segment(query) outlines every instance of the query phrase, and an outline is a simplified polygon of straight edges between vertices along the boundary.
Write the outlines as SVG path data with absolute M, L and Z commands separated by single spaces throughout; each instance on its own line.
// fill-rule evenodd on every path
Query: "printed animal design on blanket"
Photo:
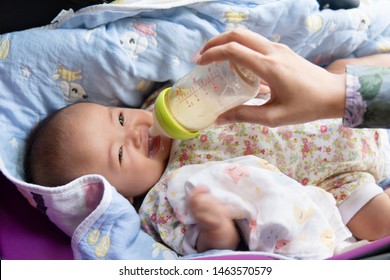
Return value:
M 334 238 L 335 238 L 333 230 L 329 228 L 330 229 L 328 229 L 321 233 L 320 238 L 320 242 L 324 244 L 325 246 L 329 248 L 333 248 L 334 246 Z
M 74 71 L 68 70 L 62 65 L 61 65 L 57 72 L 60 78 L 63 80 L 69 81 L 69 82 L 77 80 L 82 79 L 81 72 L 81 70 Z
M 313 214 L 313 209 L 311 208 L 306 209 L 308 210 L 302 210 L 299 206 L 295 205 L 294 210 L 294 215 L 297 223 L 302 225 L 302 224 L 306 223 L 306 222 Z
M 242 177 L 249 177 L 250 175 L 248 170 L 249 169 L 244 166 L 241 166 L 237 164 L 231 164 L 224 169 L 224 172 L 229 175 L 235 184 L 237 184 Z
M 309 15 L 306 20 L 306 24 L 310 31 L 314 33 L 320 30 L 323 26 L 323 20 L 321 16 L 317 15 Z
M 5 60 L 8 56 L 10 45 L 10 40 L 7 38 L 3 39 L 2 40 L 0 35 L 0 37 L 0 60 Z
M 131 205 L 102 177 L 89 176 L 75 183 L 79 186 L 86 179 L 96 181 L 104 187 L 104 195 L 101 200 L 107 211 L 95 204 L 97 200 L 83 200 L 87 193 L 70 192 L 67 187 L 48 192 L 44 186 L 32 186 L 23 182 L 24 175 L 20 160 L 26 135 L 38 120 L 54 108 L 63 107 L 70 99 L 85 98 L 79 93 L 84 89 L 97 102 L 123 105 L 138 107 L 146 95 L 141 95 L 148 86 L 148 79 L 159 81 L 176 80 L 196 64 L 190 59 L 207 39 L 227 29 L 239 27 L 250 29 L 266 37 L 289 46 L 308 60 L 326 62 L 331 58 L 386 52 L 390 49 L 390 20 L 388 16 L 390 1 L 361 0 L 365 3 L 355 10 L 319 11 L 316 0 L 254 1 L 224 1 L 160 1 L 159 5 L 116 5 L 102 5 L 95 9 L 87 9 L 80 12 L 61 14 L 60 21 L 52 28 L 41 28 L 0 35 L 0 87 L 1 97 L 8 102 L 0 102 L 1 120 L 2 133 L 0 166 L 31 204 L 42 211 L 47 206 L 46 215 L 67 234 L 73 236 L 72 245 L 76 258 L 85 259 L 109 258 L 124 259 L 163 259 L 165 255 L 176 256 L 173 251 L 163 253 L 171 248 L 181 252 L 181 233 L 190 227 L 186 224 L 178 223 L 172 208 L 167 207 L 167 184 L 159 183 L 150 194 L 150 204 L 162 206 L 163 211 L 145 210 L 142 220 Z M 251 229 L 262 226 L 257 214 L 268 214 L 261 217 L 266 222 L 282 223 L 288 221 L 299 232 L 294 236 L 279 235 L 273 251 L 294 258 L 326 258 L 334 252 L 328 249 L 337 246 L 350 235 L 339 220 L 337 209 L 331 213 L 330 206 L 335 207 L 330 200 L 322 200 L 325 215 L 304 197 L 300 203 L 287 205 L 281 201 L 286 219 L 281 219 L 277 208 L 255 203 L 257 197 L 267 202 L 267 186 L 261 179 L 268 179 L 268 173 L 257 180 L 258 190 L 248 186 L 249 178 L 235 175 L 237 186 L 224 171 L 225 165 L 218 170 L 224 179 L 222 186 L 238 191 L 237 199 L 242 199 L 243 185 L 246 191 L 244 198 L 248 200 L 247 207 L 233 213 L 231 218 L 247 221 L 245 235 L 250 237 Z M 236 126 L 232 130 L 215 130 L 203 133 L 197 142 L 187 142 L 188 146 L 179 145 L 167 169 L 164 179 L 180 166 L 213 161 L 221 161 L 252 152 L 280 163 L 290 176 L 295 172 L 293 165 L 285 166 L 287 158 L 270 154 L 279 147 L 266 142 L 257 147 L 252 141 L 235 143 L 232 134 L 271 135 L 267 128 L 251 131 L 252 127 Z M 292 130 L 278 130 L 278 137 L 290 139 L 285 146 L 292 150 L 300 150 L 300 141 L 294 142 Z M 294 209 L 295 204 L 303 210 L 313 208 L 312 216 L 303 224 L 297 224 Z M 294 192 L 283 192 L 288 183 L 275 173 L 269 184 L 281 186 L 280 193 L 290 195 Z M 308 146 L 309 150 L 320 153 L 328 161 L 332 146 Z M 315 256 L 289 250 L 304 248 L 301 244 L 306 244 L 312 249 L 314 243 L 320 243 L 314 250 Z M 315 178 L 304 174 L 298 178 L 306 187 L 298 189 L 307 190 Z M 128 50 L 119 41 L 123 38 L 134 39 Z M 336 193 L 337 201 L 343 201 L 347 191 L 342 190 Z M 178 198 L 187 194 L 178 180 Z M 159 234 L 167 249 L 152 239 Z M 331 241 L 330 227 L 334 232 L 334 246 L 326 247 Z M 193 170 L 188 170 L 193 182 L 205 183 L 193 176 Z M 294 162 L 304 153 L 289 154 Z M 254 209 L 253 204 L 260 209 L 249 216 L 247 209 Z M 100 230 L 99 238 L 88 234 L 93 230 Z M 72 205 L 64 204 L 62 195 L 68 197 Z M 213 151 L 218 145 L 225 149 L 223 153 Z M 315 217 L 323 218 L 326 222 L 315 224 Z M 140 219 L 149 236 L 138 227 Z M 115 3 L 133 3 L 133 0 L 116 0 Z M 267 235 L 275 238 L 277 228 Z M 297 211 L 299 217 L 304 218 L 306 212 Z M 167 64 L 163 72 L 159 61 Z M 221 200 L 225 201 L 227 196 L 221 192 Z M 252 168 L 259 167 L 258 162 L 253 162 Z M 208 177 L 218 179 L 211 171 Z M 54 55 L 63 61 L 52 60 Z M 124 36 L 128 32 L 137 37 Z M 51 39 L 44 44 L 36 43 L 45 40 Z M 98 83 L 103 76 L 106 83 Z M 302 233 L 300 229 L 315 231 Z M 271 206 L 275 205 L 275 199 L 271 199 Z M 100 48 L 112 51 L 99 52 Z M 84 71 L 94 71 L 94 76 Z M 157 221 L 155 212 L 161 214 Z M 120 69 L 131 70 L 127 74 Z M 186 201 L 176 198 L 177 203 Z M 41 82 L 44 74 L 47 80 Z M 210 190 L 217 190 L 212 184 Z M 184 41 L 190 36 L 191 42 Z
M 81 70 L 74 71 L 67 69 L 62 65 L 60 65 L 56 72 L 52 77 L 53 80 L 60 80 L 59 86 L 64 95 L 64 99 L 69 102 L 74 102 L 81 99 L 86 99 L 88 96 L 82 85 L 75 81 L 82 80 Z
M 149 40 L 153 47 L 157 47 L 158 44 L 156 38 L 157 34 L 155 30 L 156 28 L 156 24 L 148 24 L 137 21 L 130 25 L 134 30 L 126 32 L 121 38 L 120 42 L 125 49 L 130 55 L 131 59 L 135 60 L 138 59 L 139 55 L 147 49 L 149 45 Z
M 226 30 L 232 30 L 236 28 L 240 28 L 247 29 L 247 26 L 241 23 L 244 21 L 249 19 L 249 12 L 247 11 L 242 12 L 238 12 L 230 8 L 224 14 L 226 25 Z
M 276 172 L 280 172 L 278 168 L 275 166 L 271 164 L 267 161 L 261 158 L 257 158 L 257 160 L 259 164 L 260 167 L 265 169 L 268 170 Z

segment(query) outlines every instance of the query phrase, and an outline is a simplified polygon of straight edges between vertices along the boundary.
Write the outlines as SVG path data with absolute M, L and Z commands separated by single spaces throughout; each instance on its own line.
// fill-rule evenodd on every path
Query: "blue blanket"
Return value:
M 361 56 L 390 51 L 390 0 L 371 1 L 369 5 L 362 4 L 359 8 L 348 10 L 320 10 L 316 0 L 188 1 L 157 3 L 150 1 L 120 1 L 126 3 L 91 6 L 77 12 L 63 11 L 50 26 L 0 35 L 0 136 L 0 168 L 4 175 L 13 182 L 32 205 L 40 210 L 72 238 L 73 253 L 77 259 L 149 259 L 180 258 L 174 252 L 155 241 L 140 230 L 138 216 L 131 205 L 101 176 L 91 175 L 82 177 L 68 184 L 54 189 L 30 184 L 24 182 L 23 161 L 24 143 L 29 131 L 49 113 L 82 99 L 114 106 L 121 105 L 139 107 L 154 88 L 156 82 L 175 81 L 194 67 L 193 57 L 208 39 L 224 31 L 236 28 L 250 29 L 272 40 L 286 44 L 298 53 L 316 64 L 325 65 L 338 58 Z M 222 252 L 211 251 L 206 254 L 218 254 Z

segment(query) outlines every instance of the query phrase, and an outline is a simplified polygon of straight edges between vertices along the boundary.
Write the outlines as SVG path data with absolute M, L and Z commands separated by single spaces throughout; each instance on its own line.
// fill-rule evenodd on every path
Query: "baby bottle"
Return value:
M 220 114 L 253 98 L 258 94 L 260 87 L 260 78 L 250 71 L 240 66 L 227 61 L 222 61 L 203 66 L 198 66 L 192 71 L 180 79 L 170 88 L 163 90 L 159 95 L 156 101 L 153 113 L 153 124 L 149 132 L 151 136 L 164 135 L 172 138 L 185 140 L 192 138 L 199 134 L 199 131 L 213 124 Z

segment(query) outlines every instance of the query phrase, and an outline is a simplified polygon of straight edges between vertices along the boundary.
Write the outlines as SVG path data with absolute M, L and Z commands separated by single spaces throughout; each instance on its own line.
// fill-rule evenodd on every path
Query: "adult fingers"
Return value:
M 216 124 L 223 124 L 237 122 L 245 122 L 259 124 L 271 127 L 276 127 L 281 125 L 294 124 L 300 122 L 293 118 L 291 119 L 287 113 L 285 107 L 281 106 L 271 103 L 265 103 L 267 104 L 257 106 L 249 105 L 241 105 L 230 110 L 220 115 L 216 121 Z
M 263 53 L 267 53 L 272 47 L 271 42 L 264 37 L 256 33 L 246 29 L 238 29 L 240 28 L 234 30 L 223 33 L 211 39 L 205 44 L 200 53 L 202 54 L 208 50 L 214 47 L 227 44 L 233 42 L 234 42 L 247 47 L 255 51 Z
M 253 56 L 261 56 L 261 53 L 259 53 L 246 46 L 233 41 L 234 42 L 228 42 L 224 44 L 215 46 L 212 48 L 206 50 L 199 58 L 197 63 L 202 65 L 210 63 L 214 61 L 231 60 L 252 60 L 247 57 L 253 58 Z M 242 63 L 239 64 L 242 65 Z
M 258 105 L 240 105 L 220 115 L 216 121 L 217 124 L 223 124 L 235 122 L 244 122 L 264 124 L 267 123 L 264 119 L 262 113 L 261 113 L 263 108 L 260 108 L 265 105 L 256 106 Z
M 257 75 L 265 80 L 267 80 L 268 69 L 270 68 L 267 61 L 269 60 L 266 56 L 247 47 L 239 44 L 235 42 L 231 42 L 224 45 L 214 47 L 208 50 L 198 59 L 197 63 L 201 65 L 205 65 L 211 63 L 215 61 L 219 61 L 228 60 L 244 67 L 250 70 Z

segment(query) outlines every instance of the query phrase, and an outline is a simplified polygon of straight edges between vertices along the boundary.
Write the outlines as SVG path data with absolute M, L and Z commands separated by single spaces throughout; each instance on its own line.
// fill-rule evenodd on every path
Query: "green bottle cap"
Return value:
M 181 125 L 174 117 L 169 110 L 168 105 L 168 95 L 171 89 L 170 87 L 163 90 L 159 95 L 156 100 L 154 108 L 155 115 L 158 122 L 161 128 L 169 135 L 173 138 L 177 139 L 184 140 L 190 139 L 196 136 L 201 132 L 197 131 L 190 131 Z

